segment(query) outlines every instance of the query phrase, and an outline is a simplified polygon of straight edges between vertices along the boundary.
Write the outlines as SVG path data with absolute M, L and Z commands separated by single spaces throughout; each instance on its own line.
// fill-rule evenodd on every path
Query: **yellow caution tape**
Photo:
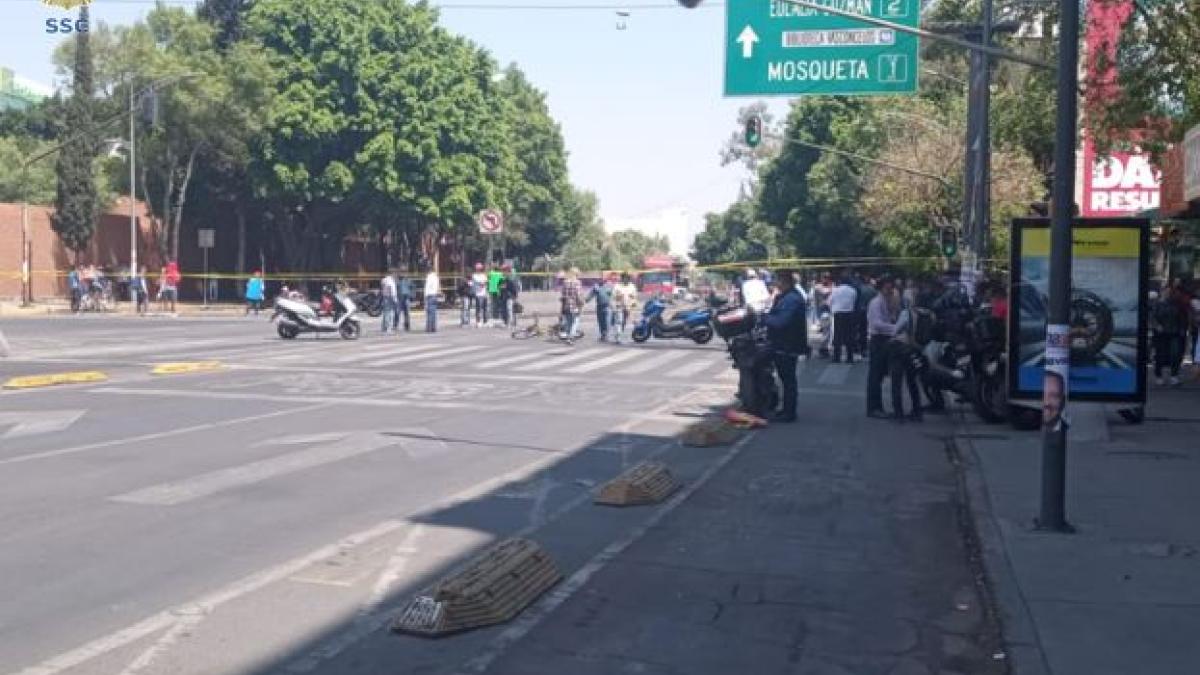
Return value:
M 192 373 L 209 372 L 223 370 L 225 365 L 218 361 L 204 361 L 202 362 L 183 362 L 158 364 L 153 367 L 150 374 L 159 375 L 190 374 Z
M 102 382 L 108 379 L 105 373 L 98 371 L 72 372 L 14 377 L 8 380 L 3 385 L 3 389 L 26 389 L 68 384 L 76 384 Z

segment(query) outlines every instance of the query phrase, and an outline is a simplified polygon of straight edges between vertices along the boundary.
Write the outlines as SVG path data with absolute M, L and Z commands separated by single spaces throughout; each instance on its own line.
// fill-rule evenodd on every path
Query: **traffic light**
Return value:
M 763 121 L 760 116 L 756 115 L 747 118 L 745 129 L 745 141 L 748 146 L 755 149 L 762 141 L 763 135 Z
M 956 230 L 952 227 L 943 227 L 941 231 L 940 241 L 942 254 L 947 258 L 952 258 L 956 256 L 958 251 L 958 238 Z

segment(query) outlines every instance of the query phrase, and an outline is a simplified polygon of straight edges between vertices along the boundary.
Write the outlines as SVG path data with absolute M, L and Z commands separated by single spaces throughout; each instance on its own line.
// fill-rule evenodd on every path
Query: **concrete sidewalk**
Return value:
M 1105 441 L 1071 444 L 1068 453 L 1067 518 L 1078 532 L 1070 535 L 1038 533 L 1031 528 L 1040 504 L 1041 434 L 1013 432 L 1005 428 L 971 427 L 956 439 L 964 460 L 976 523 L 1001 613 L 1008 649 L 1017 675 L 1189 675 L 1200 671 L 1200 507 L 1200 389 L 1195 383 L 1181 389 L 1151 388 L 1146 424 L 1132 427 L 1111 414 Z
M 998 633 L 976 581 L 963 531 L 959 483 L 945 450 L 950 421 L 903 425 L 864 419 L 859 406 L 811 406 L 809 420 L 763 430 L 729 464 L 593 576 L 550 615 L 488 664 L 491 675 L 574 675 L 632 673 L 657 675 L 804 674 L 821 675 L 1007 673 Z

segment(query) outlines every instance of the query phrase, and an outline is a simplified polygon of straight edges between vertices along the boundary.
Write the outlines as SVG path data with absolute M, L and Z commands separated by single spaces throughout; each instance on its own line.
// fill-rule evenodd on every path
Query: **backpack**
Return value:
M 1169 334 L 1173 335 L 1183 332 L 1183 317 L 1178 306 L 1169 298 L 1163 298 L 1158 301 L 1154 310 L 1154 320 L 1159 329 L 1155 332 L 1162 334 Z

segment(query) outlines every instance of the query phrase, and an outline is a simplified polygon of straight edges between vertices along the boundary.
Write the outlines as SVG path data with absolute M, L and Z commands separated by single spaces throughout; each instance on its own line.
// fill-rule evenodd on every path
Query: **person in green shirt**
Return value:
M 500 283 L 503 278 L 503 274 L 499 269 L 495 263 L 491 263 L 489 273 L 488 271 L 487 285 L 490 309 L 490 318 L 493 322 L 499 319 L 500 313 L 500 303 L 499 301 Z

